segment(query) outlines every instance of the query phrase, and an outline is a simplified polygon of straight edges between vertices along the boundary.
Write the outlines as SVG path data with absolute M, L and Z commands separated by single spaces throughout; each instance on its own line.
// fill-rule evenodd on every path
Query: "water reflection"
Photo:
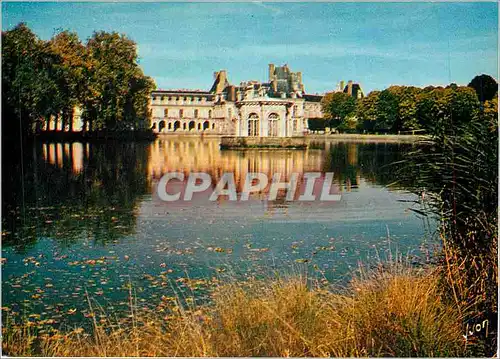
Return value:
M 81 300 L 82 288 L 88 288 L 89 294 L 127 313 L 128 281 L 134 283 L 139 300 L 155 305 L 171 287 L 165 279 L 166 272 L 176 284 L 186 283 L 185 278 L 211 278 L 225 272 L 245 277 L 281 270 L 290 273 L 298 263 L 307 263 L 308 269 L 330 280 L 345 279 L 360 260 L 372 260 L 390 246 L 387 231 L 403 253 L 420 251 L 424 231 L 421 221 L 398 200 L 406 195 L 386 187 L 394 178 L 394 170 L 386 165 L 402 158 L 404 147 L 396 144 L 364 144 L 325 142 L 314 143 L 307 151 L 277 150 L 220 151 L 217 139 L 181 138 L 162 138 L 152 143 L 63 143 L 43 142 L 23 151 L 24 159 L 22 168 L 15 163 L 3 171 L 3 256 L 7 259 L 2 266 L 3 286 L 2 298 L 5 305 L 23 306 L 28 302 L 38 307 L 32 310 L 61 316 L 58 305 L 63 303 L 66 308 L 78 308 L 78 313 L 85 314 L 87 303 Z M 239 188 L 248 172 L 281 173 L 282 180 L 288 180 L 293 172 L 334 172 L 336 189 L 342 192 L 342 201 L 328 205 L 285 200 L 283 193 L 274 201 L 261 200 L 258 194 L 248 203 L 219 201 L 215 204 L 196 200 L 182 205 L 161 202 L 155 194 L 160 177 L 168 171 L 208 172 L 216 182 L 224 172 L 234 172 Z M 67 319 L 73 321 L 86 320 L 76 315 Z M 46 288 L 47 277 L 53 286 Z M 36 292 L 43 287 L 44 293 Z
M 234 173 L 238 191 L 241 191 L 246 175 L 251 172 L 265 173 L 270 180 L 275 172 L 281 173 L 281 181 L 289 181 L 292 173 L 300 173 L 299 184 L 304 172 L 334 172 L 336 190 L 346 192 L 357 191 L 360 187 L 377 185 L 384 186 L 393 181 L 394 170 L 386 165 L 401 159 L 407 145 L 379 143 L 364 144 L 356 143 L 312 142 L 308 150 L 270 150 L 220 151 L 217 139 L 180 138 L 163 138 L 151 143 L 36 143 L 26 157 L 24 181 L 15 180 L 16 172 L 11 175 L 11 181 L 4 181 L 4 193 L 8 193 L 3 204 L 4 215 L 3 223 L 8 235 L 4 237 L 4 244 L 15 244 L 21 247 L 41 237 L 50 237 L 68 243 L 84 235 L 91 239 L 100 242 L 114 241 L 125 235 L 134 233 L 138 209 L 144 196 L 152 196 L 154 203 L 157 183 L 163 174 L 170 171 L 184 172 L 186 176 L 192 172 L 205 172 L 210 174 L 214 182 L 212 188 L 225 172 Z M 277 200 L 264 203 L 266 214 L 288 207 L 284 191 L 279 191 Z M 156 197 L 156 206 L 161 206 Z M 267 193 L 269 186 L 261 192 Z M 258 192 L 254 197 L 260 199 Z
M 24 181 L 20 172 L 10 173 L 9 180 L 3 182 L 3 192 L 9 194 L 2 204 L 3 210 L 4 245 L 14 244 L 22 248 L 40 237 L 51 237 L 68 244 L 84 235 L 92 240 L 102 242 L 112 241 L 134 231 L 136 219 L 136 210 L 139 198 L 147 193 L 150 187 L 147 172 L 149 145 L 140 143 L 85 144 L 79 143 L 36 143 L 24 160 Z
M 220 151 L 217 140 L 190 138 L 180 140 L 176 138 L 159 140 L 152 145 L 148 167 L 152 180 L 158 180 L 165 173 L 171 171 L 183 172 L 187 175 L 191 172 L 206 172 L 218 180 L 223 172 L 231 172 L 235 174 L 236 182 L 241 185 L 248 172 L 261 172 L 271 177 L 273 173 L 279 172 L 285 180 L 289 180 L 291 174 L 295 172 L 301 173 L 318 171 L 335 173 L 337 182 L 347 191 L 358 187 L 362 179 L 375 184 L 387 184 L 388 177 L 393 170 L 384 166 L 402 159 L 408 146 L 400 144 L 377 143 L 363 144 L 359 143 L 325 142 L 314 142 L 310 144 L 310 149 L 305 151 L 287 150 L 258 150 L 236 151 Z

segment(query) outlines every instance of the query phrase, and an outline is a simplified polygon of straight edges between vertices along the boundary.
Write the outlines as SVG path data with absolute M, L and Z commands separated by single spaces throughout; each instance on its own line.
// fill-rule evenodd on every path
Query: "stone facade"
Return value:
M 273 64 L 269 64 L 269 82 L 265 83 L 254 81 L 241 82 L 239 86 L 231 85 L 228 80 L 226 70 L 214 73 L 214 83 L 209 91 L 187 90 L 156 90 L 151 93 L 152 128 L 155 133 L 208 133 L 248 137 L 286 137 L 301 136 L 308 132 L 308 118 L 314 118 L 323 117 L 320 103 L 322 96 L 305 94 L 301 72 L 291 72 L 287 65 L 277 67 Z

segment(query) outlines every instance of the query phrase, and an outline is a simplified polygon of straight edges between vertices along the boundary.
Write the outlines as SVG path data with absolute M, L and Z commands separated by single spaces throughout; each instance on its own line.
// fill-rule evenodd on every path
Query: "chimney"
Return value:
M 226 85 L 227 81 L 227 74 L 226 70 L 222 70 L 220 71 L 219 72 L 217 80 L 216 78 L 217 84 L 216 89 L 216 93 L 221 93 L 224 89 Z
M 220 78 L 221 82 L 226 82 L 227 76 L 227 74 L 226 70 L 222 70 L 218 73 L 220 74 Z
M 269 64 L 269 81 L 273 81 L 272 80 L 275 76 L 275 65 L 273 64 Z
M 218 94 L 222 92 L 229 84 L 228 80 L 227 79 L 227 74 L 226 70 L 221 70 L 219 71 L 214 73 L 215 80 L 210 90 L 211 93 L 216 93 Z
M 272 87 L 274 92 L 277 92 L 278 85 L 277 80 L 276 78 L 272 80 Z
M 344 92 L 345 84 L 344 80 L 341 80 L 339 84 L 339 88 L 340 92 Z
M 230 101 L 234 102 L 235 100 L 236 102 L 236 90 L 235 86 L 231 86 L 230 93 Z
M 348 95 L 352 96 L 352 88 L 353 82 L 354 81 L 350 80 L 348 82 L 348 92 L 347 90 Z

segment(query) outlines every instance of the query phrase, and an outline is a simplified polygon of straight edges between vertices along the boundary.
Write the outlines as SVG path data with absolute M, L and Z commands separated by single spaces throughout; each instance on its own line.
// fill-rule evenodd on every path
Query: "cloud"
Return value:
M 423 61 L 431 61 L 444 60 L 448 54 L 447 49 L 443 51 L 428 43 L 409 46 L 402 45 L 380 46 L 358 46 L 350 44 L 335 43 L 330 43 L 271 44 L 265 44 L 257 45 L 251 44 L 232 47 L 212 46 L 202 47 L 198 46 L 167 48 L 160 43 L 139 45 L 139 53 L 141 57 L 175 61 L 184 61 L 198 58 L 224 60 L 244 60 L 249 57 L 274 58 L 278 56 L 284 58 L 311 57 L 325 59 L 350 58 L 359 56 L 398 61 L 404 60 Z
M 261 8 L 267 10 L 271 12 L 271 16 L 280 16 L 284 14 L 284 11 L 273 6 L 269 5 L 269 3 L 265 4 L 263 2 L 257 1 L 256 2 L 252 2 L 252 4 L 256 5 Z

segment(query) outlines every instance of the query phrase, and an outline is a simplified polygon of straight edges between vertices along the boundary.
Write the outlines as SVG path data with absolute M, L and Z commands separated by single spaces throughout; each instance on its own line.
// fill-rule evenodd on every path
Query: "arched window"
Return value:
M 195 123 L 194 121 L 190 121 L 189 124 L 189 131 L 193 130 L 194 128 L 195 130 Z
M 159 124 L 159 132 L 163 132 L 162 131 L 165 127 L 165 121 L 160 121 Z
M 277 137 L 279 134 L 279 115 L 275 114 L 277 113 L 273 113 L 269 115 L 268 120 L 268 136 L 273 137 Z
M 174 131 L 178 131 L 176 130 L 180 129 L 181 123 L 180 125 L 180 121 L 175 121 L 174 124 Z
M 210 125 L 209 127 L 209 122 L 207 121 L 206 120 L 203 124 L 203 130 L 205 130 L 209 129 Z
M 259 136 L 259 127 L 260 123 L 258 115 L 254 113 L 251 113 L 248 119 L 248 136 Z
M 164 117 L 167 118 L 168 116 L 168 109 L 164 109 Z

